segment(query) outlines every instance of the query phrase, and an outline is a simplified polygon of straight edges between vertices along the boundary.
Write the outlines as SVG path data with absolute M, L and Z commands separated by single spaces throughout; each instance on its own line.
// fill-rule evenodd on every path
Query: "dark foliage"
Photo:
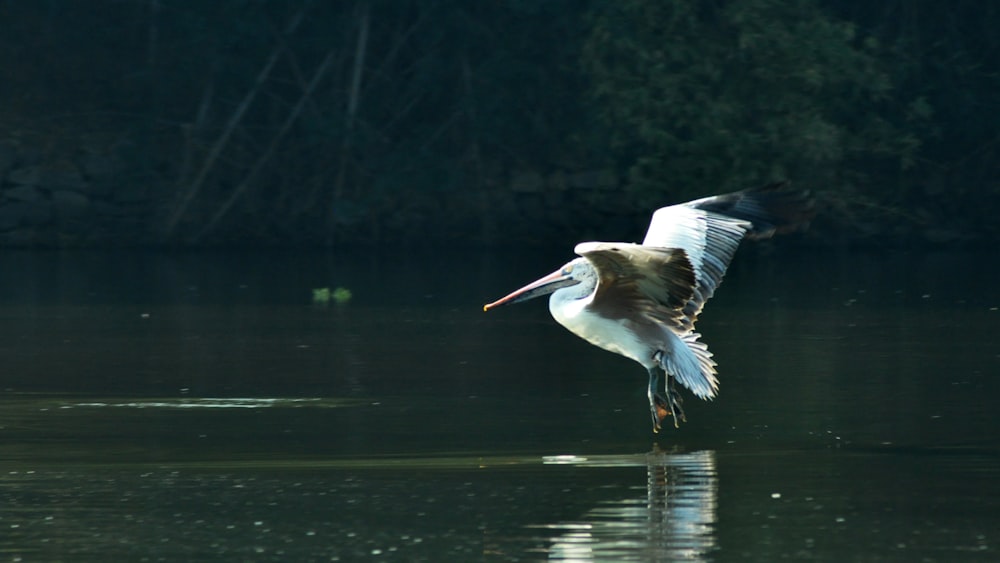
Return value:
M 0 168 L 4 190 L 15 186 L 17 167 L 110 155 L 117 175 L 103 210 L 117 222 L 75 220 L 83 240 L 105 241 L 126 225 L 146 241 L 166 244 L 435 242 L 485 244 L 639 234 L 651 207 L 782 178 L 825 193 L 828 215 L 846 240 L 987 240 L 1000 235 L 992 217 L 1000 203 L 996 99 L 1000 9 L 977 3 L 890 2 L 886 3 L 754 0 L 744 2 L 555 0 L 490 3 L 449 0 L 360 0 L 349 2 L 222 0 L 210 2 L 96 0 L 92 2 L 7 2 L 0 4 L 0 62 L 6 73 L 0 99 L 1 142 L 17 148 Z M 37 198 L 83 204 L 66 194 L 40 185 Z M 12 196 L 0 194 L 0 231 L 5 210 Z M 79 185 L 104 181 L 85 171 Z M 41 219 L 32 229 L 63 227 Z M 24 221 L 12 218 L 7 226 L 23 230 Z

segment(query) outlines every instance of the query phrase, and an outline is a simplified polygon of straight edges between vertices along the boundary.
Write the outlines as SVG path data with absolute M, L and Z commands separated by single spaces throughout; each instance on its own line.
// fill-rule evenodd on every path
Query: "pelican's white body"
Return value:
M 679 336 L 672 330 L 649 318 L 610 319 L 595 313 L 590 307 L 596 293 L 586 283 L 556 290 L 551 296 L 549 302 L 550 313 L 557 322 L 579 337 L 596 346 L 631 359 L 643 365 L 647 370 L 660 367 L 676 377 L 699 397 L 705 399 L 714 397 L 718 389 L 718 381 L 715 375 L 715 363 L 705 345 L 697 340 L 701 334 L 691 331 Z M 644 324 L 644 334 L 655 334 L 657 338 L 639 338 L 638 323 Z
M 623 320 L 617 321 L 605 318 L 591 311 L 588 307 L 593 301 L 594 293 L 589 291 L 587 295 L 581 296 L 581 289 L 587 289 L 583 284 L 559 289 L 553 293 L 549 301 L 549 310 L 555 320 L 573 333 L 594 345 L 606 350 L 629 358 L 649 368 L 656 365 L 649 345 L 639 340 L 635 332 L 626 326 L 627 321 Z

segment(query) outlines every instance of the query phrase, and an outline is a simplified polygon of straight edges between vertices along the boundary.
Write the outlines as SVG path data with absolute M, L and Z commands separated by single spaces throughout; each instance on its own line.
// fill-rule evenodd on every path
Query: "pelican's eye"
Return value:
M 567 265 L 562 269 L 561 274 L 561 275 L 565 276 L 569 276 L 572 272 L 573 270 L 573 266 L 571 265 Z

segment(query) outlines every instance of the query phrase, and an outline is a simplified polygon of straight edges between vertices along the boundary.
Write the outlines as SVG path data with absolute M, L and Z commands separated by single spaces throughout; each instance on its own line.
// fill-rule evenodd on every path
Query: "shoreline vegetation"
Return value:
M 815 246 L 982 246 L 1000 241 L 1000 126 L 994 98 L 1000 81 L 1000 6 L 764 0 L 740 2 L 551 0 L 537 3 L 471 4 L 457 0 L 321 3 L 222 0 L 205 3 L 99 1 L 91 3 L 7 3 L 0 7 L 0 61 L 7 75 L 0 102 L 0 247 L 436 246 L 551 246 L 582 240 L 633 240 L 641 236 L 654 208 L 781 179 L 817 193 L 821 212 L 807 234 L 787 244 Z

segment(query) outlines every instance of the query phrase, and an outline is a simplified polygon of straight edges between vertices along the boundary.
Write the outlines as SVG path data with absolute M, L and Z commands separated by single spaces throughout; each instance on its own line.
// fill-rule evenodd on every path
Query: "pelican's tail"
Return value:
M 700 333 L 691 332 L 679 337 L 671 332 L 672 345 L 670 353 L 660 355 L 660 366 L 667 374 L 672 376 L 680 383 L 701 399 L 710 399 L 716 396 L 719 386 L 716 369 L 716 362 L 712 360 L 712 354 L 708 349 L 707 345 L 699 341 Z

